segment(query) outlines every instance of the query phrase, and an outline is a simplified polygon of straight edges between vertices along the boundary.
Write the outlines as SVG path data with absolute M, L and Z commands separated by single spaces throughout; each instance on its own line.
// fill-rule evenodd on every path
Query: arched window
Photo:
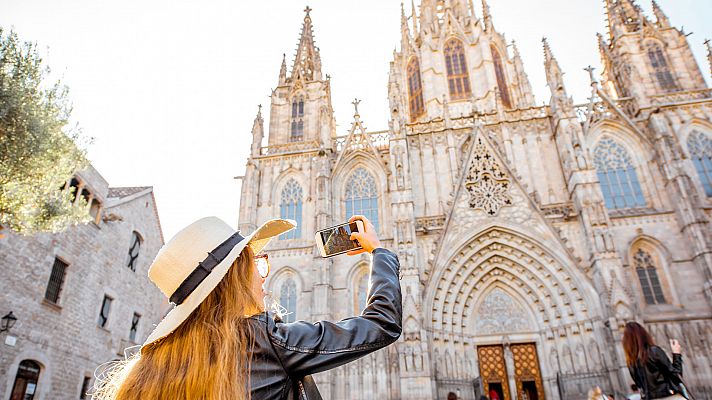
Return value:
M 503 104 L 507 109 L 512 108 L 512 104 L 507 82 L 502 62 L 502 58 L 499 52 L 496 47 L 492 45 L 491 50 L 497 83 L 499 89 L 500 95 Z
M 454 100 L 462 99 L 470 97 L 471 93 L 469 76 L 462 42 L 456 38 L 452 38 L 445 43 L 444 50 L 450 98 Z
M 137 260 L 140 252 L 140 248 L 142 243 L 142 239 L 139 233 L 135 231 L 132 232 L 131 244 L 128 251 L 128 260 L 127 264 L 128 268 L 135 272 L 136 270 Z
M 296 284 L 292 278 L 287 278 L 282 284 L 280 290 L 280 305 L 286 310 L 284 315 L 282 319 L 286 322 L 294 322 L 296 319 Z
M 347 219 L 354 215 L 365 215 L 373 224 L 377 231 L 379 224 L 378 201 L 378 193 L 374 177 L 364 167 L 358 167 L 351 175 L 348 180 L 346 185 L 345 204 L 346 217 Z
M 300 141 L 303 140 L 304 132 L 304 100 L 302 96 L 298 98 L 294 98 L 292 102 L 291 122 L 290 137 L 290 142 Z
M 657 272 L 656 266 L 650 253 L 639 248 L 635 253 L 633 258 L 636 271 L 646 303 L 649 304 L 665 304 L 666 302 Z
M 284 219 L 294 219 L 297 223 L 296 228 L 283 234 L 278 238 L 283 239 L 295 239 L 301 237 L 302 211 L 302 203 L 303 191 L 301 186 L 292 178 L 288 180 L 281 193 L 280 210 L 280 217 Z
M 364 310 L 366 306 L 369 287 L 368 288 L 368 283 L 369 277 L 368 273 L 365 272 L 360 275 L 358 280 L 356 281 L 355 296 L 355 300 L 354 304 L 356 309 L 355 311 L 358 315 Z
M 641 207 L 647 206 L 646 204 L 637 175 L 630 156 L 624 147 L 620 145 L 610 138 L 604 138 L 597 145 L 594 152 L 594 161 L 607 209 L 617 209 Z
M 415 121 L 419 117 L 424 113 L 423 91 L 422 86 L 419 63 L 417 58 L 413 57 L 409 62 L 407 66 L 408 89 L 410 118 L 411 122 Z
M 709 135 L 699 131 L 693 131 L 689 136 L 687 142 L 689 152 L 707 196 L 712 198 L 712 140 Z
M 655 74 L 658 83 L 661 89 L 667 92 L 676 90 L 677 86 L 672 75 L 660 44 L 650 40 L 646 45 L 648 57 Z
M 36 392 L 39 375 L 41 370 L 40 366 L 37 362 L 30 360 L 23 360 L 19 365 L 10 398 L 10 400 L 33 400 Z

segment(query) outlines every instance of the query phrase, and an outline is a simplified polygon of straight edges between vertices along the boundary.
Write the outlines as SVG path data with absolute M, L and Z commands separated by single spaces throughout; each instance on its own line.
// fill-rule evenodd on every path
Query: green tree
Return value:
M 74 202 L 75 189 L 64 186 L 76 171 L 87 166 L 84 147 L 89 142 L 83 139 L 79 128 L 69 126 L 71 107 L 67 98 L 68 88 L 59 82 L 48 83 L 49 68 L 43 65 L 35 43 L 20 42 L 16 33 L 11 30 L 8 34 L 0 27 L 0 238 L 2 226 L 22 234 L 31 234 L 39 232 L 56 232 L 89 219 L 85 200 L 81 196 Z

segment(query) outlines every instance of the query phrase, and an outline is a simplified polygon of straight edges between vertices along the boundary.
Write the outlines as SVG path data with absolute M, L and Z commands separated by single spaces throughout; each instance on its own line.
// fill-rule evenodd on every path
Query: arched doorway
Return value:
M 33 400 L 35 395 L 41 369 L 40 364 L 32 360 L 24 360 L 19 364 L 11 395 L 10 400 Z

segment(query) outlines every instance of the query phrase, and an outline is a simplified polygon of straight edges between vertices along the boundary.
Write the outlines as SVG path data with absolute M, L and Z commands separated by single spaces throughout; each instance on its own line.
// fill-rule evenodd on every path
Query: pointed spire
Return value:
M 264 136 L 264 123 L 261 112 L 262 107 L 261 103 L 258 107 L 258 111 L 253 123 L 252 132 L 253 139 L 251 151 L 253 156 L 259 156 L 263 138 Z
M 292 80 L 300 78 L 310 81 L 322 79 L 321 68 L 321 62 L 318 47 L 315 47 L 311 15 L 310 17 L 311 8 L 307 6 L 305 10 L 305 15 L 297 51 L 292 69 Z
M 434 18 L 436 5 L 435 0 L 421 0 L 420 9 L 420 13 L 419 17 L 420 21 L 420 26 L 421 30 L 423 29 L 430 30 L 431 24 Z
M 474 5 L 473 0 L 468 0 L 468 4 L 470 16 L 474 19 L 476 19 L 476 11 Z
M 703 43 L 705 43 L 707 50 L 707 57 L 710 69 L 710 73 L 712 76 L 712 47 L 711 43 L 709 39 L 708 39 Z
M 563 77 L 563 73 L 558 62 L 553 53 L 547 39 L 543 38 L 542 40 L 545 60 L 545 67 L 547 82 L 552 95 L 552 108 L 558 111 L 563 112 L 572 111 L 572 101 L 568 96 L 565 87 Z
M 407 21 L 407 18 L 404 9 L 404 5 L 401 1 L 401 36 L 402 34 L 401 43 L 401 50 L 405 49 L 410 41 L 410 33 Z
M 670 27 L 670 22 L 668 18 L 658 4 L 657 1 L 653 0 L 652 3 L 653 11 L 656 17 L 657 22 L 659 26 L 663 28 L 667 28 Z
M 512 40 L 511 44 L 512 48 L 512 59 L 517 77 L 517 83 L 524 98 L 519 101 L 524 105 L 528 105 L 535 106 L 535 101 L 532 89 L 522 61 L 521 55 L 516 44 L 516 41 Z
M 417 21 L 416 8 L 414 2 L 414 0 L 411 0 L 411 15 L 413 27 L 413 36 L 417 36 L 418 34 L 418 26 Z
M 287 67 L 286 62 L 286 54 L 283 53 L 283 58 L 280 70 L 279 77 L 279 85 L 284 85 L 286 82 Z
M 490 8 L 487 2 L 487 0 L 482 0 L 483 16 L 483 21 L 485 28 L 486 31 L 490 31 L 493 26 Z
M 611 41 L 625 33 L 638 31 L 643 20 L 649 22 L 643 15 L 640 7 L 636 4 L 634 0 L 604 0 L 606 8 L 607 17 L 609 24 L 609 35 Z

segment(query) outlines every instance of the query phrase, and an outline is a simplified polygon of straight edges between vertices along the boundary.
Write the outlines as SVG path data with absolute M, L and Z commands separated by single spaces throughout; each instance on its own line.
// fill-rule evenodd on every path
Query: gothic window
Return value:
M 58 258 L 55 258 L 49 281 L 46 289 L 45 298 L 48 301 L 52 303 L 58 303 L 60 294 L 62 290 L 68 264 Z
M 495 46 L 491 46 L 491 50 L 497 83 L 499 89 L 500 95 L 503 104 L 507 109 L 512 108 L 512 103 L 502 62 L 502 58 L 499 52 Z
M 345 204 L 346 217 L 347 219 L 354 215 L 363 215 L 368 218 L 377 230 L 379 226 L 378 199 L 378 193 L 374 177 L 364 167 L 358 167 L 349 178 L 346 185 Z
M 280 304 L 285 310 L 285 314 L 282 319 L 286 322 L 294 322 L 296 317 L 296 284 L 292 278 L 287 278 L 287 280 L 282 283 L 280 290 Z
M 471 95 L 470 83 L 464 51 L 463 44 L 460 40 L 454 38 L 447 41 L 444 47 L 445 58 L 449 91 L 451 99 L 455 100 L 467 98 Z
M 675 82 L 660 44 L 655 42 L 648 42 L 646 46 L 647 48 L 647 53 L 656 78 L 659 85 L 664 91 L 669 92 L 677 89 Z
M 412 123 L 414 121 L 424 113 L 423 90 L 422 86 L 419 63 L 417 58 L 413 57 L 409 62 L 407 66 L 408 91 L 409 99 L 409 103 L 410 119 Z
M 647 304 L 665 304 L 666 302 L 657 272 L 656 266 L 650 253 L 639 248 L 634 255 L 634 264 L 644 297 Z
M 619 209 L 641 207 L 645 208 L 646 204 L 632 159 L 625 148 L 609 138 L 604 138 L 599 142 L 594 151 L 594 162 L 606 206 L 610 209 Z
M 291 117 L 290 142 L 300 141 L 303 140 L 304 130 L 304 100 L 302 96 L 298 98 L 294 98 L 292 102 Z
M 34 399 L 41 369 L 40 365 L 36 362 L 32 360 L 24 360 L 19 364 L 10 398 L 10 400 L 30 400 Z
M 706 194 L 708 197 L 712 197 L 712 140 L 709 135 L 699 131 L 694 131 L 689 135 L 687 143 L 689 152 Z
M 131 244 L 128 251 L 128 260 L 127 265 L 129 269 L 135 272 L 136 270 L 137 258 L 138 258 L 142 241 L 141 237 L 139 233 L 134 230 L 132 234 Z
M 301 186 L 292 178 L 288 180 L 281 193 L 280 212 L 280 217 L 284 219 L 294 219 L 297 223 L 296 228 L 279 236 L 280 239 L 295 239 L 301 237 L 302 211 L 302 205 L 303 191 Z
M 365 270 L 356 282 L 355 299 L 355 311 L 358 315 L 365 309 L 367 301 L 368 291 L 369 287 L 368 286 L 369 275 Z

